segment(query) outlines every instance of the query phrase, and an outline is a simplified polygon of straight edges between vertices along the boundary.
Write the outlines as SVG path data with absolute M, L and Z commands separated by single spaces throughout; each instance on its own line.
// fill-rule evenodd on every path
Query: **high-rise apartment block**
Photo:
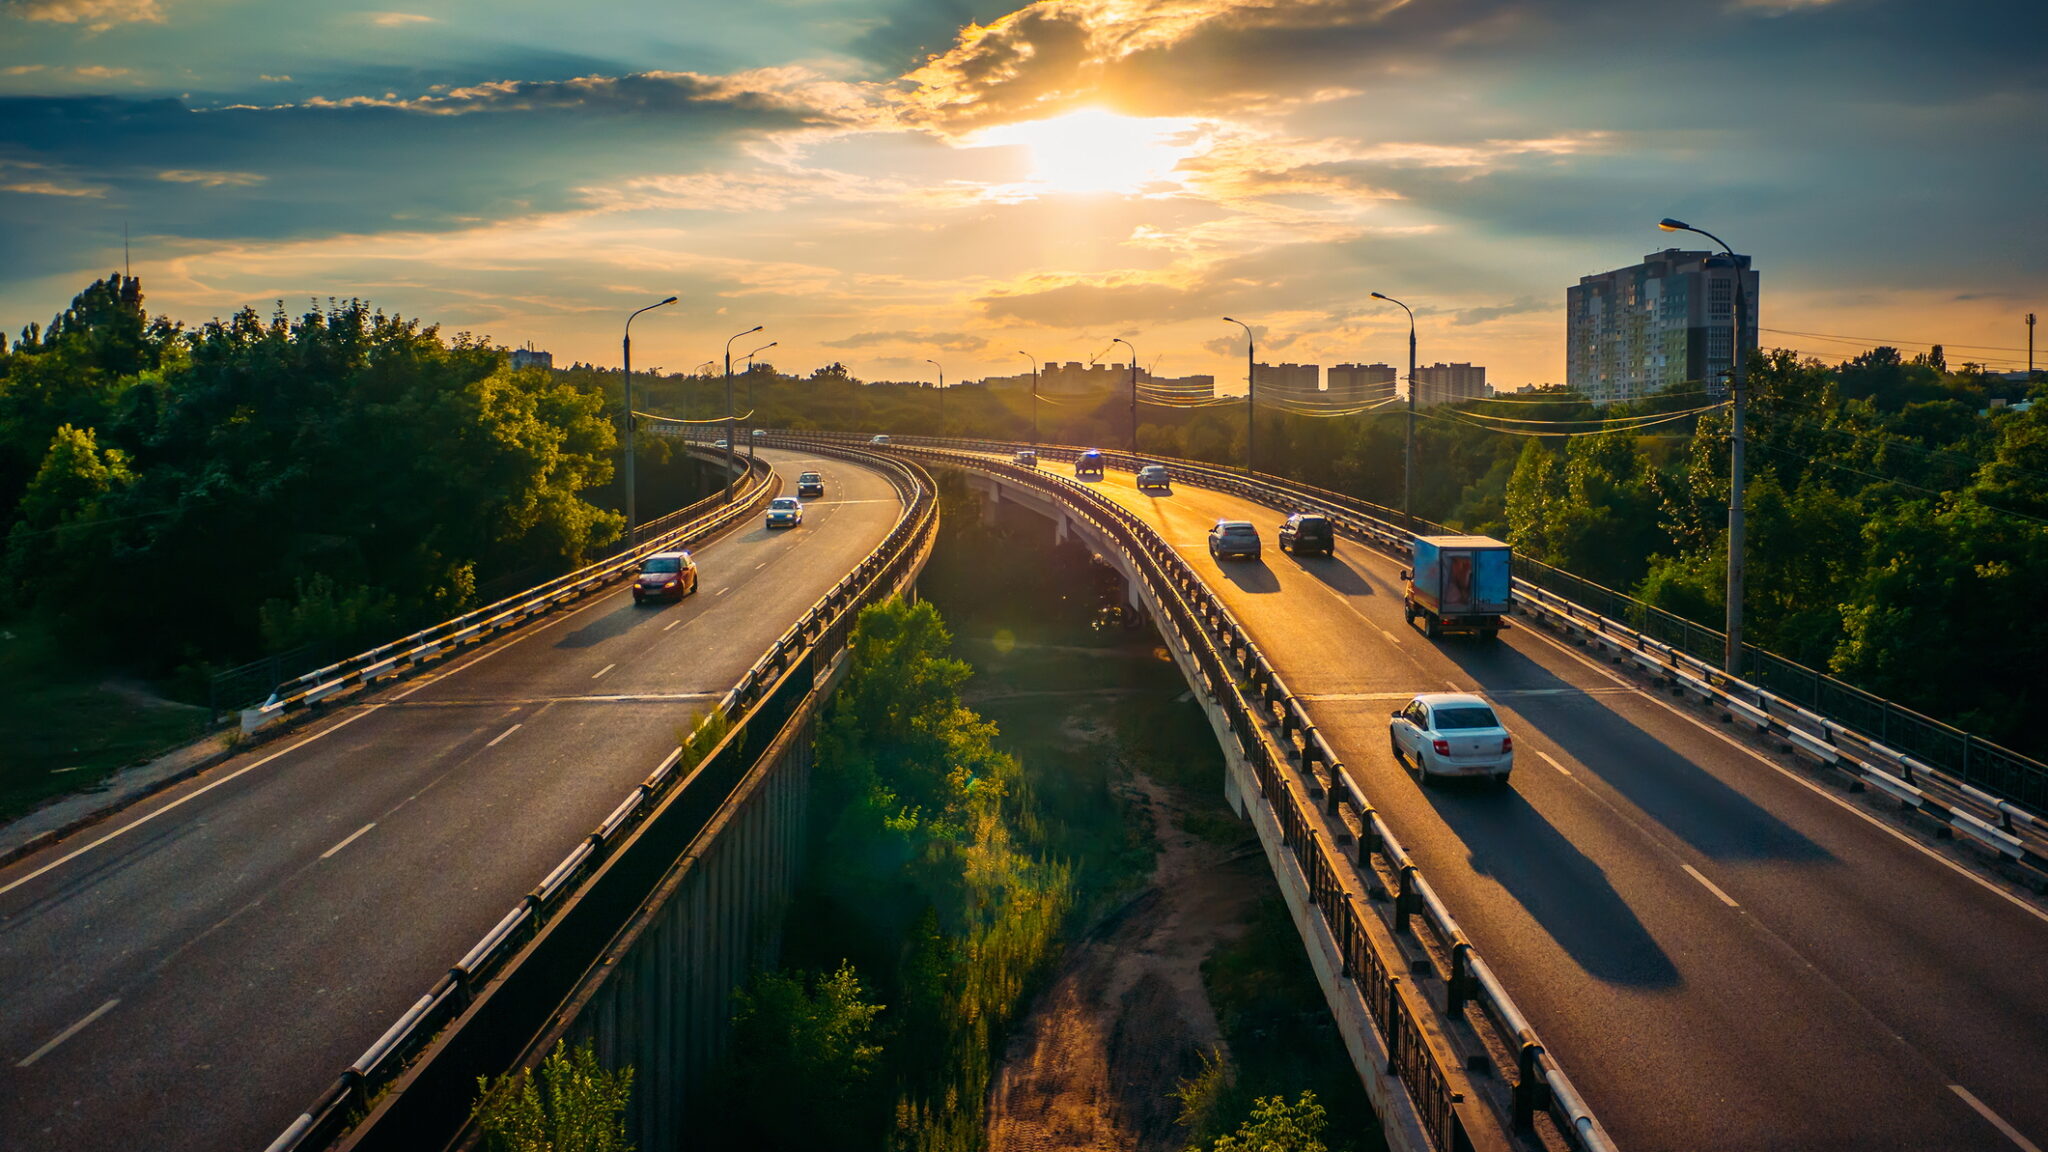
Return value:
M 533 367 L 552 370 L 553 365 L 551 352 L 535 350 L 530 343 L 527 347 L 510 350 L 510 365 L 514 370 Z
M 1428 366 L 1418 366 L 1415 371 L 1415 401 L 1418 408 L 1487 397 L 1491 394 L 1485 379 L 1486 367 L 1463 363 L 1440 363 Z
M 1757 350 L 1758 276 L 1747 256 L 1736 256 L 1733 266 L 1722 253 L 1669 249 L 1646 256 L 1641 264 L 1583 278 L 1567 290 L 1568 335 L 1567 383 L 1597 404 L 1628 400 L 1678 384 L 1700 382 L 1710 394 L 1724 395 L 1734 357 L 1733 330 L 1736 277 L 1741 276 L 1746 305 L 1741 327 L 1744 354 Z
M 1284 398 L 1316 402 L 1321 400 L 1321 370 L 1319 365 L 1286 363 L 1274 365 L 1260 363 L 1254 366 L 1253 378 L 1256 388 L 1262 397 L 1277 399 Z
M 1397 394 L 1398 369 L 1390 365 L 1375 362 L 1371 364 L 1340 364 L 1331 366 L 1327 371 L 1325 399 L 1333 405 L 1358 406 L 1390 399 Z

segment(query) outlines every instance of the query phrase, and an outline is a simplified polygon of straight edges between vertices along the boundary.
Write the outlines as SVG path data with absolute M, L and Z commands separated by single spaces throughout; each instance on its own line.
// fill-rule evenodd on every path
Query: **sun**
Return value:
M 1045 120 L 1007 124 L 983 130 L 969 142 L 977 146 L 1015 146 L 1025 148 L 1031 164 L 1030 186 L 1050 192 L 1134 194 L 1171 179 L 1176 165 L 1202 147 L 1197 122 L 1183 119 L 1130 117 L 1092 107 Z

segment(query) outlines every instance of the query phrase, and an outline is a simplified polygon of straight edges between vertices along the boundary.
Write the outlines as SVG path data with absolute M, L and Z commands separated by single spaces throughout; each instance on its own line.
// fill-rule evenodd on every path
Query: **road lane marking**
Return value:
M 1823 786 L 1778 763 L 1726 733 L 1612 672 L 1535 629 L 1523 629 L 1523 633 L 1551 646 L 1561 653 L 1605 677 L 1636 690 L 1637 697 L 1664 709 L 1872 826 L 2040 920 L 2048 923 L 2048 912 L 1995 885 L 1897 829 L 1890 827 L 1875 815 L 1830 792 Z
M 671 630 L 683 622 L 683 618 L 679 617 L 666 625 L 661 631 L 665 631 Z
M 1401 642 L 1395 634 L 1373 622 L 1367 622 L 1388 641 L 1398 646 Z
M 2042 1149 L 2024 1136 L 2011 1125 L 1961 1085 L 1951 1083 L 1950 1089 L 2021 1149 L 2025 1152 L 2042 1152 Z
M 760 570 L 766 566 L 767 562 L 763 561 L 755 566 L 756 571 Z
M 1681 864 L 1682 869 L 1705 887 L 1728 907 L 1739 907 L 1738 902 L 1731 897 L 1690 864 Z
M 508 737 L 522 727 L 523 723 L 515 723 L 505 731 L 487 743 L 486 748 L 493 747 Z
M 1453 693 L 1463 693 L 1464 689 L 1460 688 L 1457 684 L 1451 683 L 1447 681 L 1448 690 Z
M 121 836 L 207 792 L 303 747 L 382 708 L 383 703 L 371 704 L 363 711 L 288 747 L 254 762 L 204 786 L 19 878 L 0 887 L 0 896 L 108 842 Z
M 321 854 L 320 859 L 326 859 L 331 858 L 356 839 L 375 827 L 375 822 L 371 822 L 360 828 L 326 851 Z
M 16 1064 L 16 1068 L 27 1068 L 111 1010 L 119 1003 L 118 999 L 110 999 L 83 1018 L 58 1034 L 44 1045 Z
M 1535 749 L 1536 754 L 1558 771 L 1568 777 L 1573 774 L 1555 758 L 1539 749 Z
M 602 677 L 617 666 L 616 663 L 606 665 L 606 666 L 591 675 L 590 679 L 596 679 Z
M 731 589 L 731 586 L 727 586 L 719 589 L 714 593 L 714 596 L 722 596 Z

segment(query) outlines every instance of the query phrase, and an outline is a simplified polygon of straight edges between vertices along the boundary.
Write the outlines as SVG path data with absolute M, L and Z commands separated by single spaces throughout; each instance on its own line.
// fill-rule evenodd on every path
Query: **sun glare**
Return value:
M 976 146 L 1020 146 L 1027 150 L 1031 166 L 1030 184 L 1054 193 L 1135 193 L 1170 178 L 1176 165 L 1201 148 L 1194 120 L 1130 117 L 1099 109 L 1086 109 L 1049 119 L 1003 125 L 984 130 L 971 141 Z

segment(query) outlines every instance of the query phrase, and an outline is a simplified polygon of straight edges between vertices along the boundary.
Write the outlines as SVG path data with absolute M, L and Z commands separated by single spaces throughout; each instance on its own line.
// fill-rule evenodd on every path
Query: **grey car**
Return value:
M 1208 534 L 1208 547 L 1211 557 L 1219 560 L 1229 557 L 1243 557 L 1256 561 L 1261 559 L 1262 543 L 1255 527 L 1250 521 L 1236 520 L 1219 520 Z

